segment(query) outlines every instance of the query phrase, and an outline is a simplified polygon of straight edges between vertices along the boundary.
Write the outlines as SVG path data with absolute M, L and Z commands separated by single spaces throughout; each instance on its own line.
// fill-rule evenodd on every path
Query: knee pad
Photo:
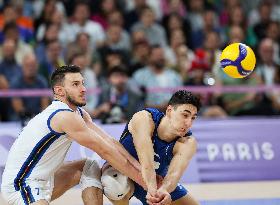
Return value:
M 95 160 L 87 159 L 86 160 L 85 165 L 84 165 L 80 180 L 80 185 L 82 190 L 83 190 L 89 187 L 95 187 L 101 189 L 102 189 L 101 178 L 101 170 L 98 164 Z
M 129 193 L 130 190 L 134 188 L 133 182 L 126 176 L 122 174 L 111 166 L 110 166 L 102 172 L 101 181 L 103 187 L 103 191 L 107 198 L 111 199 L 112 200 L 120 200 Z

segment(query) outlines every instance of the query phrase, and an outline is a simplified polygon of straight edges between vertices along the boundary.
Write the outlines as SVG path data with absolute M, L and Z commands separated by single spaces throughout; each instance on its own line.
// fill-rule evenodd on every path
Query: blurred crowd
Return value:
M 99 118 L 104 123 L 115 123 L 127 121 L 134 112 L 150 106 L 164 110 L 171 93 L 159 91 L 150 92 L 150 88 L 169 88 L 181 86 L 203 86 L 246 85 L 250 86 L 265 85 L 280 85 L 280 0 L 114 0 L 90 0 L 86 1 L 62 0 L 1 0 L 0 5 L 1 9 L 0 22 L 0 90 L 17 89 L 44 89 L 49 88 L 49 79 L 52 71 L 65 64 L 74 64 L 80 67 L 85 79 L 85 85 L 89 93 L 85 108 L 93 118 Z M 202 100 L 203 106 L 200 115 L 206 117 L 220 117 L 256 115 L 280 115 L 280 92 L 272 91 L 265 93 L 254 92 L 236 93 L 215 93 L 199 94 Z M 233 42 L 241 42 L 246 44 L 254 50 L 257 57 L 257 63 L 255 71 L 244 79 L 233 79 L 226 76 L 220 67 L 219 59 L 222 49 Z M 22 97 L 0 98 L 0 121 L 24 120 L 34 116 L 51 103 L 51 98 L 46 97 Z

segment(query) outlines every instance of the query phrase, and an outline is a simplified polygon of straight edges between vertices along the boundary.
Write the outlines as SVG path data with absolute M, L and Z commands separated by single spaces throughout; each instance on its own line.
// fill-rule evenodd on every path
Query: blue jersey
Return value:
M 175 144 L 179 138 L 179 137 L 170 142 L 165 141 L 160 139 L 158 135 L 157 130 L 162 118 L 164 117 L 164 113 L 156 109 L 152 108 L 146 108 L 145 110 L 149 112 L 152 116 L 153 121 L 155 125 L 155 127 L 152 138 L 153 145 L 154 151 L 154 161 L 156 174 L 161 175 L 159 176 L 165 177 L 167 173 L 170 163 L 173 157 L 173 149 Z M 139 161 L 136 150 L 134 145 L 133 140 L 132 134 L 128 131 L 128 123 L 124 130 L 120 139 L 120 142 L 125 148 L 133 157 Z M 134 182 L 135 188 L 134 196 L 140 200 L 144 204 L 146 204 L 146 200 L 145 198 L 147 193 L 143 188 Z M 178 184 L 175 190 L 171 193 L 171 197 L 173 201 L 178 199 L 186 195 L 187 191 L 182 185 Z M 191 131 L 186 132 L 186 136 L 192 135 Z

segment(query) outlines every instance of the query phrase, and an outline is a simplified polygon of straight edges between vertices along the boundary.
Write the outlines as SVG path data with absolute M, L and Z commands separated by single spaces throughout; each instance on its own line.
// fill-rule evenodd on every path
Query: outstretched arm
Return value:
M 104 139 L 111 141 L 115 144 L 116 147 L 128 160 L 139 172 L 141 175 L 141 170 L 140 163 L 128 153 L 120 143 L 116 140 L 107 134 L 104 130 L 99 127 L 94 123 L 93 122 L 89 114 L 85 111 L 83 111 L 84 117 L 83 117 L 88 127 L 92 129 L 98 133 L 99 135 L 104 137 Z
M 196 151 L 197 144 L 196 140 L 192 137 L 188 138 L 186 138 L 176 142 L 176 143 L 173 150 L 173 154 L 174 156 L 170 164 L 167 175 L 166 175 L 160 188 L 161 189 L 168 191 L 170 193 L 175 189 L 183 173 L 187 167 L 191 159 L 195 153 Z
M 152 134 L 154 130 L 154 124 L 151 115 L 146 111 L 140 111 L 133 115 L 133 116 L 129 123 L 128 128 L 133 137 L 133 140 L 134 144 L 141 166 L 141 170 L 142 176 L 150 194 L 154 195 L 157 189 L 156 174 L 154 166 L 154 152 L 152 140 Z
M 92 129 L 88 127 L 83 119 L 78 114 L 71 112 L 65 111 L 61 111 L 55 115 L 51 121 L 51 126 L 55 131 L 60 132 L 64 132 L 71 138 L 76 141 L 81 145 L 86 147 L 94 151 L 104 159 L 108 161 L 111 165 L 122 173 L 130 178 L 139 184 L 145 187 L 145 185 L 141 177 L 140 173 L 127 159 L 116 147 L 114 143 L 106 137 Z

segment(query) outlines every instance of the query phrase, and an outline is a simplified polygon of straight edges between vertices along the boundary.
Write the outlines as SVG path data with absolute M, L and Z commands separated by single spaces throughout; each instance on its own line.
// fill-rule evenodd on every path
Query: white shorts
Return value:
M 27 205 L 35 202 L 39 200 L 45 200 L 48 202 L 52 201 L 51 200 L 52 193 L 54 186 L 54 176 L 52 176 L 46 181 L 47 180 L 31 179 L 27 179 L 25 183 L 27 185 L 19 191 L 15 191 L 14 187 L 10 189 L 4 189 L 6 188 L 2 187 L 1 193 L 4 198 L 8 203 L 10 205 Z

